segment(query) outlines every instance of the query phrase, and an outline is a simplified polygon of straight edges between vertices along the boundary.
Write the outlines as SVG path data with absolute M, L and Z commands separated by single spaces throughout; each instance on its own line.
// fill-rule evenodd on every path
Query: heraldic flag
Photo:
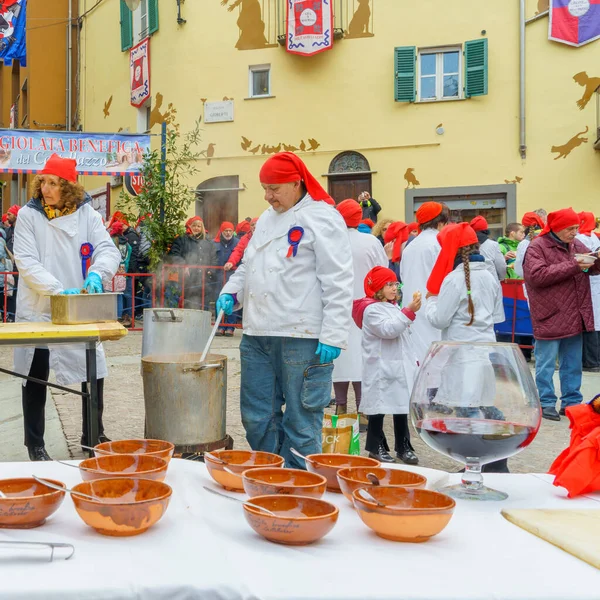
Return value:
M 574 46 L 580 46 L 600 38 L 600 0 L 551 0 L 549 24 L 549 39 Z
M 287 17 L 286 50 L 291 53 L 308 56 L 331 49 L 333 44 L 333 19 L 332 0 L 287 0 Z
M 0 57 L 4 62 L 4 64 L 10 66 L 13 60 L 18 60 L 21 66 L 26 67 L 26 0 L 0 0 Z

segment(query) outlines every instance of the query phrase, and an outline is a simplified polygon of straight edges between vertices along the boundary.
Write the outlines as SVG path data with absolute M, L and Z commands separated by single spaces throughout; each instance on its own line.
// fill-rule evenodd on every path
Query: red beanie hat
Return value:
M 346 199 L 339 203 L 336 207 L 342 216 L 348 228 L 357 228 L 362 218 L 362 209 L 357 201 L 353 199 Z
M 580 225 L 580 217 L 572 208 L 563 209 L 549 213 L 547 223 L 539 235 L 546 235 L 551 231 L 558 232 L 569 227 L 578 226 Z
M 579 233 L 586 235 L 591 237 L 591 233 L 596 229 L 596 220 L 594 214 L 590 212 L 581 212 L 577 214 L 579 215 L 580 221 Z
M 543 221 L 540 216 L 536 213 L 532 212 L 528 212 L 524 214 L 521 222 L 524 227 L 534 227 L 537 229 L 543 229 L 545 225 Z
M 490 229 L 487 220 L 482 216 L 480 215 L 475 217 L 475 218 L 471 220 L 470 225 L 475 232 L 487 230 Z
M 250 221 L 243 220 L 245 221 L 239 222 L 235 230 L 237 234 L 242 234 L 250 232 L 251 228 L 251 224 Z
M 7 214 L 11 214 L 15 216 L 17 216 L 19 211 L 21 207 L 17 205 L 14 205 L 10 206 L 7 212 Z
M 119 222 L 123 223 L 126 227 L 129 227 L 129 224 L 125 216 L 122 212 L 118 211 L 115 211 L 111 217 L 106 227 L 110 230 L 110 229 L 115 222 Z
M 441 214 L 444 206 L 440 203 L 432 201 L 423 203 L 416 212 L 416 218 L 419 224 L 423 224 L 428 222 L 434 219 Z
M 363 224 L 368 226 L 368 227 L 372 229 L 374 227 L 375 223 L 370 219 L 362 219 L 359 224 Z
M 123 235 L 125 227 L 124 223 L 120 221 L 115 221 L 111 226 L 109 230 L 109 234 L 112 236 L 118 236 Z
M 195 222 L 199 221 L 199 222 L 203 223 L 203 222 L 202 218 L 198 216 L 195 216 L 188 219 L 185 224 L 186 233 L 191 235 L 192 234 L 191 225 Z
M 419 229 L 419 223 L 417 222 L 412 222 L 407 225 L 407 226 L 409 233 L 411 232 Z
M 384 243 L 387 244 L 393 241 L 394 242 L 392 258 L 392 262 L 399 262 L 401 257 L 402 244 L 408 240 L 409 232 L 408 227 L 405 223 L 398 221 L 391 224 L 388 228 L 384 236 Z
M 367 273 L 364 282 L 364 289 L 367 296 L 373 298 L 377 292 L 381 290 L 388 282 L 397 282 L 398 280 L 396 274 L 391 269 L 379 266 L 376 266 Z
M 303 180 L 307 190 L 313 200 L 324 201 L 331 205 L 335 204 L 333 200 L 314 177 L 308 170 L 304 162 L 296 155 L 290 152 L 281 152 L 273 155 L 264 163 L 260 171 L 259 177 L 261 183 L 269 185 L 288 183 Z
M 77 182 L 76 160 L 72 159 L 62 158 L 54 152 L 47 161 L 43 169 L 40 173 L 45 174 L 54 175 L 74 183 Z
M 234 230 L 234 226 L 232 222 L 222 222 L 218 232 L 215 238 L 214 239 L 215 242 L 220 242 L 220 238 L 221 234 L 225 229 L 229 229 Z
M 7 223 L 8 221 L 8 214 L 6 213 L 2 215 L 2 221 L 3 223 Z
M 438 241 L 442 247 L 427 283 L 427 290 L 432 294 L 437 295 L 441 288 L 444 278 L 454 269 L 454 263 L 458 249 L 467 246 L 478 243 L 477 235 L 471 226 L 465 222 L 448 225 L 437 236 Z

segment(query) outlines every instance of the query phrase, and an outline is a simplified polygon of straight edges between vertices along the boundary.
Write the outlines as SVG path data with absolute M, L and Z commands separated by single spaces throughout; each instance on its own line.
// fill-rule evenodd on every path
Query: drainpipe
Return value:
M 519 26 L 520 28 L 520 113 L 519 117 L 520 127 L 520 144 L 519 149 L 521 158 L 526 159 L 526 144 L 526 83 L 525 60 L 526 56 L 525 47 L 525 27 L 526 23 L 525 14 L 525 8 L 526 0 L 519 0 L 520 4 Z
M 66 131 L 70 131 L 72 123 L 72 0 L 68 0 L 69 4 L 68 12 L 67 35 L 66 75 L 67 79 L 66 86 Z

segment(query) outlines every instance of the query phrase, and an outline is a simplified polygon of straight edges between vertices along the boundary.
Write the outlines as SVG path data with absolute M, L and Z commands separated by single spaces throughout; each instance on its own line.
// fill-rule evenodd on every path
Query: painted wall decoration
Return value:
M 549 11 L 549 31 L 548 38 L 553 41 L 559 42 L 578 47 L 600 38 L 600 3 L 596 0 L 551 0 Z
M 588 142 L 588 137 L 580 137 L 586 134 L 589 130 L 589 126 L 586 126 L 585 130 L 576 134 L 569 141 L 562 145 L 558 146 L 551 146 L 551 153 L 558 153 L 554 160 L 558 160 L 560 158 L 566 158 L 574 149 L 578 147 L 582 144 Z
M 305 152 L 316 151 L 321 145 L 315 138 L 308 138 L 308 146 L 303 139 L 299 144 L 289 144 L 280 142 L 276 145 L 270 145 L 258 142 L 255 146 L 254 141 L 242 135 L 240 145 L 243 151 L 256 155 L 259 152 L 264 155 L 277 153 L 282 151 L 293 152 Z
M 355 10 L 348 26 L 348 30 L 344 38 L 348 39 L 366 37 L 371 37 L 374 35 L 372 31 L 372 21 L 371 0 L 357 0 L 357 4 Z
M 110 114 L 110 108 L 113 100 L 113 96 L 111 95 L 109 99 L 104 103 L 103 111 L 104 115 L 104 118 L 106 118 L 111 115 Z
M 414 188 L 419 185 L 420 185 L 420 183 L 417 179 L 414 173 L 414 168 L 408 168 L 405 173 L 404 176 L 405 181 L 406 179 L 407 185 L 407 190 L 412 184 L 413 188 Z
M 227 6 L 229 13 L 240 7 L 237 25 L 239 29 L 239 37 L 235 47 L 239 50 L 247 50 L 264 48 L 270 45 L 265 35 L 265 30 L 266 26 L 263 17 L 261 2 L 258 0 L 221 0 L 221 6 Z
M 523 178 L 519 176 L 514 176 L 516 177 L 512 180 L 508 180 L 506 179 L 503 181 L 507 184 L 520 184 L 523 179 Z
M 600 77 L 589 77 L 586 71 L 573 75 L 573 80 L 581 86 L 585 88 L 584 92 L 580 100 L 576 103 L 580 110 L 583 110 L 591 99 L 594 93 L 600 86 Z
M 210 167 L 212 157 L 214 156 L 215 152 L 215 148 L 216 144 L 214 143 L 209 143 L 206 149 L 198 153 L 203 156 L 207 159 L 206 165 Z
M 151 129 L 154 125 L 161 124 L 165 122 L 169 125 L 173 125 L 177 127 L 175 121 L 177 110 L 172 103 L 169 103 L 167 109 L 163 111 L 161 110 L 164 99 L 161 93 L 157 91 L 150 116 L 149 128 Z
M 286 0 L 286 51 L 290 53 L 305 56 L 311 56 L 331 49 L 333 45 L 333 9 L 331 0 Z

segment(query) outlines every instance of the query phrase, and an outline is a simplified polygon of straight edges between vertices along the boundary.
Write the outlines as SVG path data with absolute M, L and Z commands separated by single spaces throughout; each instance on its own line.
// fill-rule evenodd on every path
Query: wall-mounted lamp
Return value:
M 177 17 L 177 21 L 178 25 L 181 25 L 186 23 L 187 21 L 181 17 L 181 5 L 186 1 L 184 0 L 177 0 L 177 8 L 178 12 Z
M 139 7 L 141 0 L 125 0 L 125 4 L 126 4 L 130 11 L 134 11 Z

